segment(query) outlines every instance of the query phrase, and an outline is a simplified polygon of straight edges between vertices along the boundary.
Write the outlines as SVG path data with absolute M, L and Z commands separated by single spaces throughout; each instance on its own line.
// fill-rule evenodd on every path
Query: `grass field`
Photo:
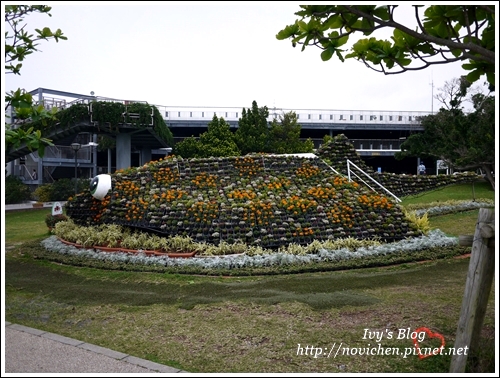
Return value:
M 474 201 L 480 199 L 488 199 L 495 200 L 495 194 L 489 182 L 482 181 L 471 184 L 460 184 L 441 188 L 418 195 L 405 197 L 401 203 L 405 206 L 411 204 L 439 202 L 445 202 L 451 200 L 467 200 Z
M 6 244 L 17 243 L 25 241 L 35 240 L 49 236 L 48 229 L 45 223 L 45 219 L 46 215 L 51 213 L 51 209 L 30 209 L 26 210 L 6 212 L 5 216 Z
M 425 327 L 444 336 L 447 348 L 453 346 L 469 264 L 469 258 L 438 260 L 376 268 L 329 272 L 249 277 L 215 277 L 111 271 L 52 263 L 35 258 L 39 240 L 49 235 L 43 219 L 48 210 L 31 210 L 26 212 L 8 213 L 5 218 L 6 242 L 5 280 L 6 284 L 5 316 L 8 321 L 52 332 L 195 373 L 448 373 L 451 356 L 443 355 L 420 359 L 411 352 L 413 345 L 407 331 Z M 495 283 L 491 291 L 481 336 L 480 348 L 476 353 L 479 362 L 476 366 L 468 365 L 467 372 L 495 373 Z M 432 226 L 452 235 L 474 231 L 478 210 L 429 218 Z M 405 200 L 403 204 L 413 201 L 435 202 L 441 198 L 472 199 L 470 186 L 457 186 Z M 362 351 L 378 346 L 398 351 L 399 355 L 368 355 Z M 494 198 L 493 191 L 479 189 L 476 184 L 476 198 Z M 326 357 L 334 345 L 343 347 L 339 355 Z M 421 342 L 421 347 L 435 347 L 433 338 Z M 306 346 L 313 347 L 317 358 L 304 352 Z M 379 340 L 368 338 L 376 333 L 383 336 Z

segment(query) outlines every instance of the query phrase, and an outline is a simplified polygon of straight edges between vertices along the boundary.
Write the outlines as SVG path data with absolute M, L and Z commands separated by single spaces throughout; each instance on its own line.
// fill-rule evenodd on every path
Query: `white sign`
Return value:
M 448 167 L 444 161 L 442 160 L 437 160 L 437 165 L 438 169 L 448 169 Z
M 63 211 L 62 206 L 59 202 L 55 202 L 52 207 L 52 215 L 58 215 L 63 214 Z

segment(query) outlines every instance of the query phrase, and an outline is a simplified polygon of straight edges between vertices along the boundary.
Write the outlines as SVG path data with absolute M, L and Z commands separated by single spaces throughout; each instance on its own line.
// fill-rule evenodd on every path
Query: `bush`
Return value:
M 37 187 L 33 193 L 34 199 L 40 202 L 59 201 L 65 201 L 70 197 L 74 196 L 75 192 L 75 188 L 74 179 L 64 178 L 56 180 L 53 184 L 44 184 Z M 88 179 L 78 179 L 77 187 L 77 191 L 80 192 L 88 188 L 89 184 Z
M 7 175 L 5 181 L 5 203 L 8 204 L 20 203 L 31 199 L 31 192 L 28 186 L 22 182 L 20 178 L 12 175 Z
M 52 184 L 44 184 L 37 187 L 34 192 L 34 198 L 39 202 L 47 202 L 51 201 L 52 188 Z
M 51 188 L 50 201 L 66 201 L 69 197 L 73 197 L 75 193 L 75 186 L 74 179 L 63 178 L 58 180 L 51 184 Z M 78 179 L 77 187 L 77 191 L 80 192 L 89 187 L 89 183 L 88 179 Z
M 50 212 L 46 217 L 45 220 L 47 227 L 51 228 L 55 227 L 56 223 L 68 220 L 67 216 L 63 214 L 52 215 Z

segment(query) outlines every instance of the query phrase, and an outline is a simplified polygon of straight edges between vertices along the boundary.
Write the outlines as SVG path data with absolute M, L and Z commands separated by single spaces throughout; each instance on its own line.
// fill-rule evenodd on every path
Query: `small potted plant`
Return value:
M 65 221 L 68 219 L 66 215 L 62 214 L 53 215 L 50 213 L 46 215 L 45 222 L 50 231 L 55 227 L 56 223 L 60 222 L 61 221 Z

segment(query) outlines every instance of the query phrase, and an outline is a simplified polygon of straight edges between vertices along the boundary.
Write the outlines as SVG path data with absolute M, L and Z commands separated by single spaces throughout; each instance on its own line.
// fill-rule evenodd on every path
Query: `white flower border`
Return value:
M 159 265 L 167 267 L 193 267 L 205 269 L 226 269 L 253 268 L 275 266 L 302 265 L 316 262 L 335 261 L 360 258 L 368 256 L 385 255 L 401 252 L 409 252 L 423 250 L 428 248 L 453 246 L 458 244 L 458 238 L 446 236 L 441 230 L 437 229 L 431 231 L 426 235 L 377 246 L 363 247 L 353 251 L 343 248 L 336 250 L 320 249 L 317 254 L 295 255 L 280 252 L 251 256 L 246 255 L 220 256 L 209 258 L 171 258 L 167 256 L 149 256 L 143 253 L 124 253 L 120 252 L 112 253 L 91 249 L 78 248 L 62 243 L 55 235 L 45 239 L 40 243 L 46 249 L 58 253 L 98 260 L 105 260 L 130 264 L 145 265 Z
M 493 202 L 482 202 L 468 201 L 464 201 L 456 204 L 448 205 L 443 204 L 443 205 L 426 208 L 419 209 L 415 210 L 416 216 L 422 216 L 426 213 L 430 216 L 440 215 L 445 214 L 458 212 L 472 210 L 480 208 L 487 208 L 494 207 Z

